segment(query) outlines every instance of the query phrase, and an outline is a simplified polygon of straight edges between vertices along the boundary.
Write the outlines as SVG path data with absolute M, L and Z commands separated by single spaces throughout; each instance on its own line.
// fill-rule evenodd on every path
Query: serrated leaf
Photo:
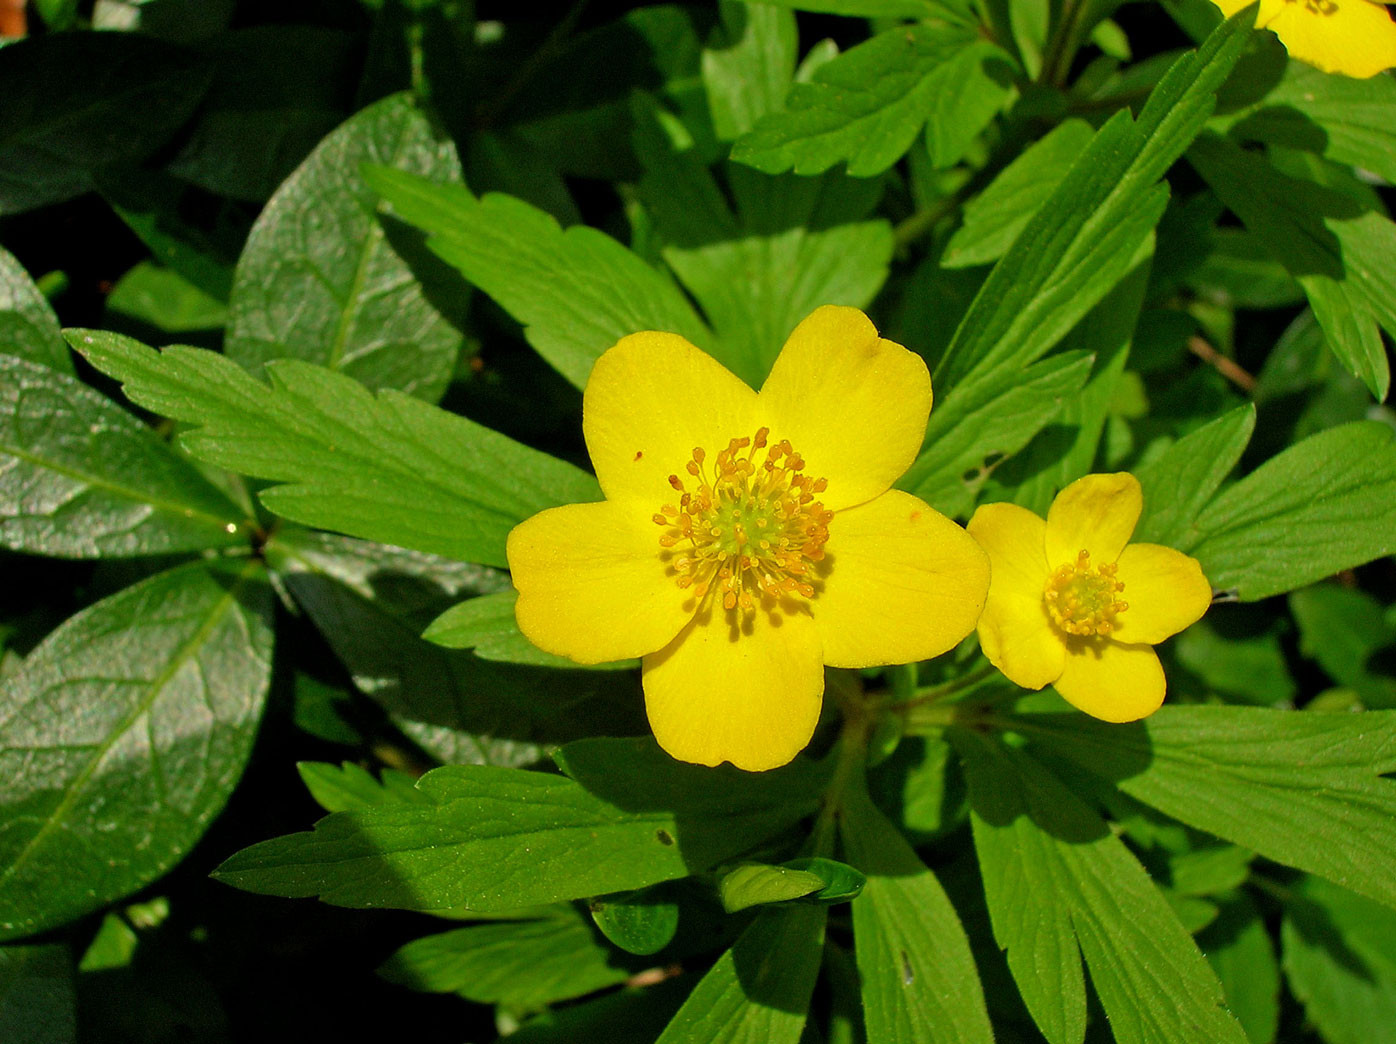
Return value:
M 940 263 L 946 268 L 961 268 L 995 261 L 1005 253 L 1036 211 L 1051 197 L 1059 183 L 1094 136 L 1094 130 L 1085 121 L 1073 118 L 1063 122 L 1020 154 L 980 193 L 967 202 L 963 210 L 963 223 L 947 244 Z
M 0 544 L 17 550 L 73 558 L 112 557 L 180 552 L 238 545 L 246 540 L 242 512 L 135 417 L 71 376 L 14 356 L 0 356 Z
M 69 342 L 97 368 L 122 382 L 131 401 L 195 427 L 179 436 L 181 444 L 197 459 L 244 474 L 279 482 L 259 495 L 268 509 L 294 521 L 461 560 L 504 566 L 504 542 L 511 527 L 545 507 L 600 498 L 595 479 L 577 468 L 405 394 L 387 388 L 374 396 L 350 377 L 294 359 L 268 363 L 269 388 L 220 354 L 176 345 L 159 353 L 130 339 L 96 331 L 68 331 Z
M 296 767 L 302 781 L 316 802 L 329 813 L 370 807 L 391 802 L 418 803 L 425 800 L 415 788 L 412 777 L 389 768 L 382 769 L 377 780 L 366 770 L 351 762 L 345 762 L 340 766 L 319 762 L 298 762 Z
M 982 65 L 995 83 L 1011 76 L 1012 64 L 1007 54 L 966 26 L 927 22 L 887 30 L 818 67 L 808 83 L 795 84 L 786 99 L 786 111 L 766 116 L 734 145 L 731 158 L 771 174 L 792 170 L 801 175 L 819 174 L 840 162 L 846 162 L 849 176 L 866 177 L 882 173 L 905 153 L 929 116 L 948 125 L 961 117 L 964 106 L 977 106 L 978 94 L 963 97 L 952 90 L 957 81 L 977 74 Z M 941 102 L 948 98 L 961 104 L 947 108 Z M 946 152 L 956 151 L 947 138 Z
M 0 213 L 13 213 L 57 202 L 90 189 L 92 172 L 110 164 L 141 160 L 170 137 L 194 112 L 209 84 L 208 72 L 194 55 L 179 48 L 139 35 L 74 31 L 28 38 L 5 48 L 4 62 L 0 64 L 0 96 L 7 100 L 0 114 Z
M 1396 225 L 1376 210 L 1363 209 L 1351 196 L 1313 181 L 1292 177 L 1276 169 L 1261 155 L 1244 151 L 1229 141 L 1211 134 L 1200 136 L 1189 151 L 1189 160 L 1217 194 L 1299 282 L 1310 301 L 1331 349 L 1348 369 L 1363 380 L 1378 401 L 1384 400 L 1390 384 L 1389 368 L 1377 324 L 1396 336 L 1396 277 L 1391 274 L 1388 259 L 1396 249 Z
M 1143 489 L 1143 511 L 1132 538 L 1137 542 L 1158 543 L 1187 550 L 1194 546 L 1199 535 L 1193 525 L 1220 485 L 1237 463 L 1249 442 L 1255 425 L 1255 407 L 1249 404 L 1234 409 L 1189 433 L 1134 471 Z
M 23 1041 L 27 1044 L 74 1044 L 78 1039 L 77 1002 L 72 958 L 66 945 L 50 944 L 0 947 L 0 1040 Z
M 714 1040 L 745 1044 L 796 1044 L 800 1040 L 819 967 L 827 909 L 819 906 L 799 905 L 762 912 L 704 976 L 655 1044 L 705 1044 Z
M 408 95 L 398 93 L 358 113 L 330 134 L 279 188 L 254 226 L 236 270 L 225 353 L 258 376 L 265 362 L 278 358 L 297 358 L 345 373 L 371 389 L 392 388 L 432 401 L 439 398 L 453 372 L 463 340 L 397 249 L 377 213 L 377 197 L 360 178 L 362 164 L 383 165 L 445 183 L 459 180 L 460 168 L 453 145 L 439 135 Z
M 1250 849 L 1267 858 L 1317 874 L 1387 905 L 1396 906 L 1396 882 L 1388 870 L 1396 858 L 1396 782 L 1381 777 L 1396 769 L 1396 711 L 1370 711 L 1360 714 L 1282 711 L 1247 707 L 1164 707 L 1141 724 L 1113 727 L 1074 715 L 1042 715 L 1029 718 L 1032 739 L 1140 801 L 1188 825 Z
M 0 938 L 14 938 L 66 923 L 158 878 L 186 853 L 227 800 L 249 753 L 270 680 L 271 597 L 261 565 L 251 562 L 238 566 L 198 562 L 156 576 L 92 606 L 58 627 L 0 687 L 0 703 L 9 709 L 0 729 L 0 798 L 8 827 L 0 839 Z
M 758 905 L 780 903 L 810 895 L 824 887 L 824 879 L 815 873 L 762 863 L 746 863 L 733 868 L 722 875 L 718 882 L 718 894 L 724 910 L 731 914 Z
M 1051 1044 L 1082 1041 L 1085 1031 L 1085 997 L 1077 946 L 1089 965 L 1094 986 L 1119 1044 L 1151 1044 L 1155 1041 L 1200 1039 L 1240 1044 L 1247 1038 L 1224 1007 L 1221 985 L 1157 887 L 1121 841 L 1067 787 L 1028 756 L 966 729 L 950 735 L 965 763 L 971 798 L 973 831 L 996 941 L 1007 950 L 1009 966 L 1031 1012 Z
M 503 662 L 572 669 L 582 666 L 570 660 L 538 649 L 519 631 L 515 614 L 517 592 L 511 588 L 460 602 L 437 617 L 421 635 L 426 641 L 451 649 L 472 649 L 483 659 Z M 639 665 L 634 659 L 595 665 L 588 665 L 587 669 L 628 669 Z
M 475 765 L 442 767 L 425 774 L 416 784 L 429 803 L 386 805 L 331 814 L 317 823 L 314 830 L 261 842 L 230 857 L 215 872 L 221 881 L 249 891 L 293 897 L 319 896 L 324 902 L 351 907 L 388 907 L 429 911 L 460 907 L 488 912 L 638 888 L 687 875 L 728 859 L 807 814 L 808 806 L 772 806 L 761 782 L 729 792 L 725 814 L 693 814 L 714 809 L 710 796 L 677 811 L 662 800 L 670 787 L 658 786 L 650 794 L 625 794 L 626 808 L 590 792 L 568 778 L 516 769 Z
M 841 836 L 850 860 L 868 876 L 861 894 L 852 903 L 855 947 L 869 1041 L 913 1040 L 924 1034 L 931 1044 L 988 1044 L 994 1040 L 975 963 L 960 919 L 941 885 L 891 823 L 872 804 L 860 786 L 848 794 L 840 821 Z
M 468 1000 L 529 1010 L 581 996 L 624 981 L 636 971 L 601 941 L 575 910 L 563 907 L 555 917 L 470 926 L 414 940 L 397 950 L 378 968 L 378 974 L 388 981 L 421 992 L 455 993 Z
M 70 375 L 73 371 L 71 359 L 61 336 L 58 320 L 47 300 L 15 257 L 0 247 L 0 352 L 18 356 Z
M 1167 188 L 1157 180 L 1186 149 L 1213 109 L 1215 90 L 1225 81 L 1250 35 L 1251 13 L 1243 12 L 1219 27 L 1201 48 L 1176 60 L 1154 90 L 1136 121 L 1120 111 L 1102 127 L 1046 203 L 1041 206 L 988 277 L 933 374 L 937 386 L 959 383 L 974 369 L 982 373 L 1016 371 L 1046 352 L 1128 272 L 1167 203 Z
M 700 347 L 708 346 L 710 334 L 676 286 L 642 259 L 600 231 L 583 225 L 563 230 L 550 215 L 515 198 L 492 192 L 477 200 L 463 186 L 439 186 L 405 172 L 367 167 L 363 173 L 369 185 L 392 206 L 396 215 L 428 234 L 427 246 L 523 324 L 530 344 L 556 369 L 578 387 L 584 386 L 595 359 L 622 337 L 641 330 L 661 330 L 681 334 Z
M 673 940 L 679 924 L 680 912 L 678 903 L 665 897 L 662 886 L 650 889 L 594 898 L 587 904 L 594 923 L 610 941 L 629 953 L 640 955 L 651 955 L 663 949 Z
M 1235 588 L 1244 602 L 1292 590 L 1346 568 L 1356 566 L 1396 550 L 1396 436 L 1387 425 L 1367 420 L 1334 427 L 1296 443 L 1226 489 L 1198 516 L 1193 529 L 1200 537 L 1185 549 L 1201 562 L 1205 574 L 1217 589 Z

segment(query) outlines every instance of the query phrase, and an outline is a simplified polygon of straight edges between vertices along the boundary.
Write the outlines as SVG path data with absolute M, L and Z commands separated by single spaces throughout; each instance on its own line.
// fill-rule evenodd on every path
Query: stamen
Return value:
M 1128 604 L 1116 597 L 1124 588 L 1124 584 L 1116 579 L 1117 564 L 1104 563 L 1092 569 L 1089 550 L 1081 549 L 1074 562 L 1060 566 L 1049 577 L 1044 590 L 1044 603 L 1053 622 L 1067 634 L 1082 637 L 1110 635 L 1117 627 L 1116 616 L 1128 609 Z

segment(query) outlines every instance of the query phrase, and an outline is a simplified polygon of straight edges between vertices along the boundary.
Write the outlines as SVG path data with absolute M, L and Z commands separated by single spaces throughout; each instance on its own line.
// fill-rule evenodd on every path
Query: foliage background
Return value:
M 29 39 L 0 47 L 0 597 L 0 929 L 0 1040 L 211 1041 L 410 1032 L 416 1040 L 485 1040 L 535 1017 L 520 1040 L 592 1039 L 566 1019 L 600 1018 L 608 1041 L 651 1040 L 745 921 L 720 911 L 711 875 L 673 886 L 684 934 L 660 959 L 623 953 L 574 913 L 493 926 L 456 965 L 394 952 L 453 925 L 416 911 L 356 909 L 257 895 L 208 878 L 231 855 L 356 803 L 410 803 L 408 780 L 438 763 L 530 766 L 560 742 L 645 733 L 635 672 L 562 670 L 512 630 L 501 542 L 512 522 L 542 507 L 595 496 L 580 438 L 580 389 L 592 359 L 624 332 L 677 329 L 757 383 L 794 322 L 827 301 L 866 307 L 885 334 L 926 355 L 937 384 L 927 448 L 903 484 L 961 520 L 982 500 L 1012 499 L 1041 511 L 1059 486 L 1085 471 L 1130 467 L 1146 484 L 1145 536 L 1195 553 L 1226 600 L 1164 652 L 1176 711 L 1120 734 L 1042 718 L 1030 751 L 945 727 L 990 705 L 1021 716 L 1061 708 L 975 681 L 917 713 L 894 706 L 975 675 L 973 646 L 941 661 L 857 680 L 894 703 L 873 734 L 872 797 L 916 850 L 852 798 L 843 858 L 896 883 L 934 869 L 965 925 L 998 1040 L 1169 1040 L 1170 1016 L 1216 1008 L 1202 964 L 1174 967 L 1182 925 L 1197 938 L 1249 1039 L 1377 1044 L 1396 1033 L 1393 761 L 1396 486 L 1386 334 L 1396 328 L 1391 182 L 1396 178 L 1396 82 L 1343 80 L 1288 62 L 1273 38 L 1236 29 L 1159 79 L 1221 21 L 1209 3 L 1098 5 L 848 0 L 767 6 L 580 4 L 564 10 L 462 2 L 32 1 Z M 913 895 L 829 907 L 828 945 L 779 942 L 791 982 L 819 974 L 806 1040 L 856 1041 L 896 977 L 856 976 L 852 943 L 898 925 L 937 967 L 945 936 L 921 888 Z M 811 799 L 796 785 L 772 826 L 715 833 L 732 858 L 752 840 L 771 863 L 796 855 Z M 905 1039 L 982 1040 L 973 989 L 916 1015 Z M 660 966 L 685 975 L 569 1007 L 569 1002 Z M 418 637 L 442 611 L 468 597 L 449 645 Z M 1150 746 L 1187 753 L 1175 778 L 1142 772 Z M 792 905 L 774 923 L 798 934 L 826 907 Z M 222 350 L 155 357 L 125 338 Z M 771 1039 L 799 1038 L 799 1020 L 778 1019 Z M 279 880 L 262 891 L 313 895 Z M 685 1039 L 721 1039 L 701 1023 Z

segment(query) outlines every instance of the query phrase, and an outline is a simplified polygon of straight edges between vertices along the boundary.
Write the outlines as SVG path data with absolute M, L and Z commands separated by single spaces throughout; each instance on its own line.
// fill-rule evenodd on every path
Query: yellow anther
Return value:
M 1073 563 L 1060 566 L 1050 575 L 1044 590 L 1044 600 L 1049 616 L 1060 630 L 1067 634 L 1080 637 L 1107 636 L 1118 627 L 1115 617 L 1128 609 L 1128 604 L 1116 597 L 1125 585 L 1116 579 L 1117 564 L 1106 562 L 1092 569 L 1089 551 L 1082 548 Z

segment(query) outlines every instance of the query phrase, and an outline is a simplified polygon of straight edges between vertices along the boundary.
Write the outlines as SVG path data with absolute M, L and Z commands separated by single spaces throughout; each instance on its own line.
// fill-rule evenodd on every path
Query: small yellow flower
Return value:
M 967 529 L 990 556 L 993 583 L 977 630 L 984 653 L 1010 680 L 1025 688 L 1039 689 L 1051 682 L 1067 701 L 1092 716 L 1111 722 L 1134 721 L 1155 712 L 1165 697 L 1165 677 L 1152 646 L 1199 620 L 1211 602 L 1211 589 L 1196 560 L 1173 549 L 1148 543 L 1128 543 L 1142 510 L 1142 494 L 1138 480 L 1128 473 L 1089 475 L 1066 486 L 1055 499 L 1045 519 L 1009 502 L 980 506 Z
M 1260 0 L 1255 27 L 1274 31 L 1291 56 L 1325 71 L 1365 79 L 1396 65 L 1396 25 L 1383 5 L 1372 0 Z M 1250 0 L 1212 0 L 1229 17 L 1247 6 Z
M 544 510 L 513 529 L 507 545 L 520 629 L 538 647 L 585 664 L 642 656 L 646 709 L 656 739 L 675 758 L 712 766 L 727 760 L 746 770 L 764 770 L 786 764 L 808 743 L 820 714 L 825 665 L 854 668 L 916 661 L 944 653 L 974 629 L 988 590 L 989 560 L 964 530 L 913 496 L 889 489 L 921 449 L 932 396 L 929 375 L 920 357 L 889 341 L 857 309 L 827 306 L 816 310 L 791 334 L 759 394 L 679 335 L 649 331 L 625 337 L 597 360 L 585 390 L 582 428 L 605 501 Z

